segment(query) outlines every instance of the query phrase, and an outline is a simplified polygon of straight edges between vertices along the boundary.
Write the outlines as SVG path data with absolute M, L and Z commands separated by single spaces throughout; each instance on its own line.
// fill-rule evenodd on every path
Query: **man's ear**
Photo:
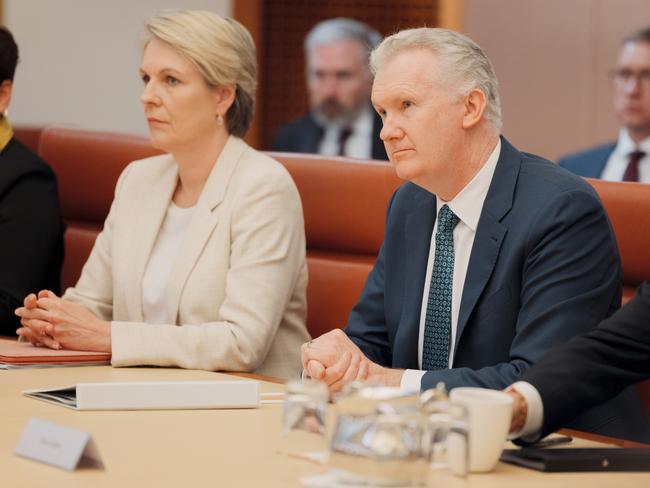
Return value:
M 10 103 L 12 92 L 12 87 L 13 85 L 11 80 L 4 80 L 0 85 L 0 113 L 4 113 L 8 108 Z
M 487 102 L 486 96 L 482 90 L 475 88 L 464 98 L 464 109 L 462 123 L 462 128 L 467 129 L 474 127 L 483 117 L 486 108 Z
M 220 115 L 224 117 L 231 106 L 234 102 L 236 91 L 235 86 L 231 85 L 221 85 L 214 88 L 215 97 L 216 101 L 216 115 Z

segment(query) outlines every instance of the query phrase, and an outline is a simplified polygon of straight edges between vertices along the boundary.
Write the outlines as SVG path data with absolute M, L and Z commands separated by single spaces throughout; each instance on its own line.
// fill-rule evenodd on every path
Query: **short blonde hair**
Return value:
M 485 118 L 490 121 L 499 133 L 502 127 L 501 103 L 498 88 L 498 83 L 493 65 L 480 47 L 469 38 L 456 32 L 441 28 L 416 28 L 403 30 L 384 39 L 380 45 L 371 53 L 370 60 L 371 70 L 375 73 L 388 61 L 400 52 L 413 49 L 427 49 L 439 56 L 444 68 L 442 75 L 450 86 L 456 87 L 460 93 L 467 94 L 472 90 L 478 88 L 485 94 L 487 101 L 485 113 Z
M 213 86 L 233 85 L 235 89 L 235 98 L 225 117 L 227 130 L 231 134 L 242 138 L 251 125 L 254 111 L 255 93 L 257 82 L 257 67 L 255 47 L 250 33 L 238 22 L 229 18 L 224 18 L 212 12 L 197 10 L 177 10 L 164 12 L 147 20 L 145 24 L 146 33 L 145 46 L 154 37 L 168 44 L 188 59 L 196 66 L 208 85 Z

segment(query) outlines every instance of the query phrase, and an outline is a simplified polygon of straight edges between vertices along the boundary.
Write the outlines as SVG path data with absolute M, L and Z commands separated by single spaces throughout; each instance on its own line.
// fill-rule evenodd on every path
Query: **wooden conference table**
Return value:
M 83 382 L 113 381 L 201 380 L 234 379 L 231 375 L 189 370 L 149 368 L 112 368 L 107 366 L 0 371 L 0 482 L 2 486 L 75 487 L 129 487 L 133 486 L 178 487 L 222 486 L 227 487 L 299 487 L 301 477 L 326 472 L 328 467 L 284 455 L 281 451 L 281 404 L 267 404 L 258 409 L 242 410 L 126 411 L 75 411 L 29 398 L 20 394 L 25 389 L 57 387 Z M 105 465 L 105 470 L 85 468 L 69 472 L 15 456 L 13 451 L 30 416 L 91 432 Z M 471 475 L 464 479 L 455 477 L 444 471 L 430 471 L 428 483 L 430 487 L 504 488 L 572 486 L 605 487 L 650 486 L 650 473 L 541 473 L 500 463 L 492 473 Z M 261 387 L 262 392 L 282 392 L 282 385 L 262 380 Z M 580 439 L 571 443 L 577 447 L 607 446 Z

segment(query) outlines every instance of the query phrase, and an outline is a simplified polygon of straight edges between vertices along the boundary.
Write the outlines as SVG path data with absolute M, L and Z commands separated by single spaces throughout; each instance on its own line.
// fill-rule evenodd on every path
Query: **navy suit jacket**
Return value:
M 541 158 L 519 152 L 502 137 L 501 153 L 479 219 L 462 294 L 455 341 L 453 368 L 425 372 L 421 388 L 431 388 L 441 381 L 450 389 L 460 386 L 475 386 L 502 389 L 514 382 L 549 349 L 587 331 L 620 306 L 622 273 L 615 239 L 600 201 L 593 188 L 580 178 Z M 349 317 L 346 333 L 371 360 L 388 367 L 418 369 L 418 335 L 425 277 L 432 231 L 436 217 L 436 196 L 410 182 L 395 191 L 388 208 L 384 242 L 358 302 Z M 626 402 L 632 404 L 637 414 L 640 410 L 638 395 L 631 391 L 631 397 L 615 407 L 624 415 Z M 597 431 L 601 418 L 588 425 L 578 425 L 584 430 Z
M 276 151 L 280 151 L 306 153 L 317 153 L 320 141 L 323 136 L 323 130 L 314 120 L 310 115 L 307 115 L 278 129 L 273 141 L 272 149 Z M 382 122 L 379 116 L 373 111 L 374 116 L 373 123 L 371 154 L 372 159 L 381 160 L 388 160 L 383 142 L 379 139 L 379 134 L 382 128 Z
M 589 408 L 599 404 L 619 393 L 628 385 L 650 377 L 650 282 L 643 283 L 634 298 L 610 318 L 605 320 L 592 330 L 551 351 L 541 360 L 528 370 L 523 379 L 534 385 L 540 393 L 544 407 L 543 435 L 553 431 L 567 423 Z M 636 439 L 645 442 L 649 441 L 646 428 L 646 436 L 640 431 Z
M 559 165 L 575 174 L 583 177 L 596 178 L 601 178 L 607 162 L 610 156 L 616 147 L 616 143 L 609 143 L 584 151 L 566 156 L 558 161 Z

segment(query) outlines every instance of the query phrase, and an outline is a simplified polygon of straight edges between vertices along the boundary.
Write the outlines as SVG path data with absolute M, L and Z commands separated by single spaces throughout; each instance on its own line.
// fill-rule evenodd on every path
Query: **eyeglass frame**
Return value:
M 609 71 L 609 76 L 613 83 L 615 83 L 621 86 L 627 86 L 632 78 L 635 84 L 638 82 L 642 86 L 644 85 L 650 88 L 650 68 L 644 68 L 640 70 L 635 70 L 628 68 L 617 68 Z

